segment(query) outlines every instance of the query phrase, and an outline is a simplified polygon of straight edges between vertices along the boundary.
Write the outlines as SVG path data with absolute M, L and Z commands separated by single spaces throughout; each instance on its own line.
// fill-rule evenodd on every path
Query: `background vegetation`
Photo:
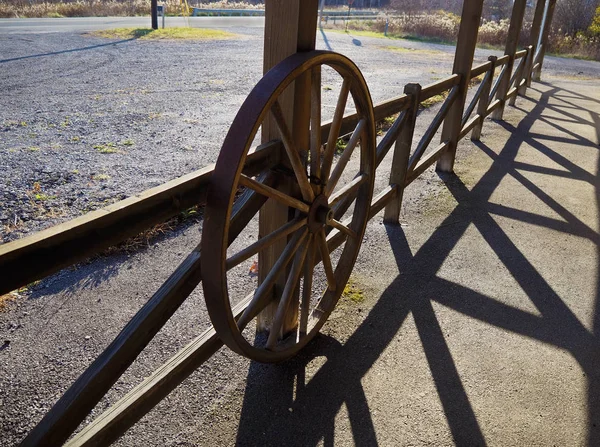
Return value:
M 422 38 L 448 42 L 455 42 L 463 0 L 354 0 L 352 8 L 365 8 L 378 10 L 403 17 L 391 19 L 388 24 L 388 36 Z M 549 52 L 564 55 L 600 60 L 600 0 L 558 0 L 549 41 Z M 149 15 L 151 0 L 3 0 L 0 3 L 0 17 L 67 17 Z M 480 44 L 502 47 L 506 39 L 512 5 L 510 0 L 485 0 L 479 39 Z M 212 1 L 188 0 L 189 5 L 214 8 L 264 8 L 263 0 L 235 1 Z M 350 22 L 349 28 L 379 32 L 384 32 L 387 20 L 382 18 L 371 21 Z M 521 45 L 529 44 L 530 30 L 535 1 L 531 0 L 528 4 L 525 22 L 521 37 Z M 324 0 L 327 8 L 348 8 L 348 0 Z M 180 0 L 165 0 L 167 11 L 173 13 L 181 11 Z

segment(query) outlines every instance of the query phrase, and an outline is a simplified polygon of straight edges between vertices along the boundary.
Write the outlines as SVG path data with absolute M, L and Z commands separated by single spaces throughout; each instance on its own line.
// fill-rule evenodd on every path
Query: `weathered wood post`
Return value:
M 527 68 L 526 66 L 527 87 L 531 87 L 533 67 L 536 62 L 536 57 L 538 53 L 540 36 L 547 0 L 537 0 L 530 35 L 530 43 L 533 47 L 532 53 Z
M 318 0 L 266 0 L 265 7 L 264 61 L 263 66 L 264 73 L 290 55 L 300 51 L 315 50 L 318 9 Z M 290 87 L 279 100 L 285 119 L 293 130 L 294 138 L 300 150 L 309 146 L 310 100 L 310 75 L 296 81 L 294 87 Z M 271 233 L 288 221 L 288 208 L 270 199 L 259 213 L 259 236 Z M 285 239 L 258 253 L 259 282 L 263 281 L 286 245 Z M 283 277 L 273 289 L 274 301 L 261 312 L 257 319 L 257 329 L 262 332 L 270 328 L 284 285 Z M 281 137 L 272 118 L 264 123 L 262 129 L 262 141 L 266 142 Z M 291 330 L 297 321 L 297 314 L 287 316 L 283 331 Z M 289 190 L 292 186 L 283 184 L 280 188 Z
M 462 127 L 462 119 L 474 56 L 482 11 L 483 1 L 479 0 L 464 0 L 453 69 L 453 74 L 461 74 L 458 96 L 452 105 L 444 122 L 444 126 L 442 130 L 442 141 L 449 141 L 448 149 L 443 153 L 437 163 L 436 170 L 443 172 L 452 172 L 454 163 L 459 135 Z
M 518 95 L 525 96 L 527 89 L 527 83 L 523 82 L 523 78 L 527 78 L 527 73 L 532 65 L 531 61 L 533 57 L 533 46 L 529 45 L 526 50 L 527 50 L 527 54 L 525 56 L 525 60 L 521 66 L 520 65 L 519 71 L 516 76 L 515 85 L 518 93 L 511 97 L 508 105 L 514 106 Z
M 393 156 L 389 183 L 397 185 L 396 197 L 386 206 L 384 213 L 384 222 L 391 224 L 398 224 L 404 189 L 413 136 L 420 99 L 421 86 L 418 84 L 407 84 L 404 89 L 404 93 L 410 96 L 411 99 L 410 108 L 406 110 L 406 116 L 405 121 L 396 141 Z
M 532 78 L 536 81 L 540 81 L 542 68 L 545 55 L 547 48 L 548 39 L 550 31 L 555 8 L 556 0 L 549 0 L 548 6 L 546 12 L 543 22 L 543 28 L 542 32 L 541 37 L 540 47 L 538 51 L 539 53 L 535 63 Z
M 490 98 L 490 93 L 493 82 L 497 58 L 496 56 L 490 56 L 488 60 L 491 64 L 490 71 L 491 73 L 486 80 L 478 104 L 477 114 L 481 117 L 473 129 L 471 136 L 471 141 L 479 141 L 481 136 L 482 129 L 484 121 L 487 115 L 487 110 L 489 106 Z
M 511 18 L 505 50 L 505 55 L 509 56 L 506 69 L 506 74 L 501 81 L 498 89 L 496 98 L 500 100 L 500 105 L 492 114 L 492 119 L 501 120 L 503 116 L 507 94 L 509 90 L 510 86 L 511 75 L 513 71 L 515 58 L 516 53 L 526 5 L 526 0 L 515 0 L 512 11 Z

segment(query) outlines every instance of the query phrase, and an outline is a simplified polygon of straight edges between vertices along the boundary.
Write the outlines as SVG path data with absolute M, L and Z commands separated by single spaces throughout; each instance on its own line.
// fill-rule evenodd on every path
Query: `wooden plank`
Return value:
M 279 0 L 266 0 L 265 5 L 265 29 L 264 68 L 265 72 L 288 56 L 300 51 L 309 51 L 315 49 L 318 8 L 318 0 L 289 0 L 284 2 Z M 297 150 L 310 147 L 310 122 L 311 74 L 306 72 L 306 76 L 299 77 L 288 90 L 289 97 L 280 98 L 282 117 L 287 123 L 293 123 L 293 138 Z M 269 201 L 259 215 L 259 235 L 269 234 L 286 223 L 288 219 L 288 208 Z M 259 283 L 264 280 L 284 248 L 284 240 L 259 253 Z M 273 302 L 260 313 L 257 319 L 257 330 L 262 331 L 269 329 L 277 310 L 278 300 L 275 296 Z M 272 120 L 270 126 L 262 137 L 270 140 L 275 137 Z M 281 275 L 278 285 L 272 289 L 279 292 L 285 287 L 285 275 Z M 290 313 L 284 325 L 284 331 L 298 319 Z M 288 186 L 282 185 L 283 193 L 288 194 L 293 193 L 294 185 L 292 181 Z M 295 313 L 297 308 L 293 306 Z
M 132 426 L 168 395 L 192 373 L 222 347 L 223 343 L 216 334 L 215 330 L 211 327 L 202 333 L 143 381 L 112 406 L 103 413 L 68 442 L 64 447 L 95 446 L 102 446 L 111 444 L 115 441 Z M 249 296 L 231 309 L 235 319 L 239 318 L 253 297 Z
M 496 63 L 496 67 L 498 67 L 506 65 L 510 60 L 510 55 L 505 55 L 503 56 L 498 58 Z
M 489 61 L 485 63 L 475 67 L 471 70 L 470 76 L 471 80 L 487 72 L 491 69 L 491 62 Z
M 139 194 L 59 225 L 41 231 L 19 240 L 0 245 L 0 269 L 3 273 L 0 283 L 0 294 L 9 292 L 83 260 L 94 254 L 128 239 L 153 226 L 162 222 L 195 205 L 203 203 L 207 186 L 215 165 L 211 165 L 204 168 L 145 191 Z M 280 143 L 268 143 L 258 148 L 248 156 L 245 172 L 249 175 L 254 175 L 278 163 L 282 147 Z
M 396 141 L 391 168 L 389 184 L 398 185 L 397 193 L 395 199 L 389 203 L 385 209 L 384 218 L 384 222 L 394 224 L 399 224 L 399 219 L 404 189 L 403 187 L 407 173 L 410 153 L 418 110 L 420 99 L 421 86 L 418 84 L 407 84 L 404 89 L 404 93 L 411 97 L 412 105 L 410 109 L 406 111 L 406 120 L 405 124 L 402 128 Z
M 547 48 L 548 37 L 550 32 L 552 22 L 556 4 L 556 0 L 548 0 L 547 10 L 545 15 L 543 29 L 541 35 L 541 42 L 539 50 L 538 48 L 539 54 L 536 61 L 537 65 L 535 70 L 532 76 L 534 80 L 539 82 L 541 78 L 541 72 L 545 55 Z
M 534 48 L 530 56 L 531 64 L 536 64 L 535 56 L 538 50 L 542 23 L 544 15 L 546 3 L 547 0 L 537 0 L 531 29 L 530 34 L 530 45 Z M 527 85 L 529 88 L 531 85 L 532 75 L 534 67 L 530 65 L 529 70 L 526 71 Z
M 449 113 L 458 97 L 459 91 L 459 87 L 455 86 L 436 115 L 419 142 L 408 163 L 408 171 L 414 169 L 417 164 L 431 142 L 438 130 L 440 126 Z
M 488 108 L 487 113 L 488 115 L 494 112 L 497 108 L 501 106 L 501 101 L 498 99 L 497 99 L 493 101 Z
M 297 51 L 298 43 L 298 25 L 300 0 L 291 0 L 287 2 L 283 2 L 276 0 L 265 0 L 265 21 L 263 63 L 263 73 L 267 72 L 280 62 Z M 288 222 L 288 207 L 269 199 L 259 214 L 259 237 L 273 232 Z M 259 270 L 258 275 L 259 284 L 265 281 L 267 275 L 284 249 L 287 241 L 281 240 L 259 252 L 258 259 Z M 293 114 L 294 92 L 291 86 L 278 99 L 281 106 L 284 120 L 288 123 L 293 123 Z M 275 120 L 270 115 L 262 127 L 262 142 L 280 138 Z M 269 307 L 257 318 L 257 330 L 263 330 L 268 327 L 276 309 L 276 303 Z M 291 185 L 289 181 L 280 184 L 280 188 L 284 194 L 291 194 Z M 276 289 L 282 290 L 285 283 L 285 278 L 280 278 Z
M 506 95 L 510 87 L 511 74 L 513 70 L 515 57 L 526 6 L 526 0 L 514 0 L 507 40 L 505 47 L 505 55 L 509 55 L 509 60 L 506 65 L 507 73 L 502 79 L 499 84 L 496 98 L 500 100 L 501 104 L 492 114 L 493 119 L 501 120 L 503 116 L 506 98 Z
M 457 74 L 456 74 L 444 79 L 422 87 L 420 98 L 421 102 L 426 100 L 434 96 L 438 95 L 447 91 L 451 89 L 459 84 L 461 77 Z
M 438 160 L 437 169 L 443 172 L 452 172 L 453 170 L 459 134 L 462 127 L 461 123 L 469 84 L 471 78 L 470 74 L 472 66 L 481 17 L 483 2 L 479 0 L 464 0 L 453 68 L 453 73 L 462 76 L 458 85 L 458 96 L 448 113 L 444 123 L 441 140 L 450 142 L 445 151 Z
M 499 87 L 503 80 L 507 75 L 508 71 L 508 66 L 505 64 L 499 74 L 493 86 L 489 97 L 489 101 L 496 97 Z
M 414 169 L 409 172 L 407 176 L 405 186 L 407 186 L 415 180 L 419 176 L 428 168 L 436 162 L 444 153 L 447 149 L 450 143 L 449 141 L 444 141 L 435 149 L 430 153 L 425 156 Z
M 527 55 L 528 51 L 527 49 L 523 49 L 523 50 L 518 51 L 515 53 L 514 60 L 517 60 L 523 58 Z
M 489 83 L 492 76 L 492 72 L 488 72 L 479 86 L 469 105 L 464 113 L 461 123 L 464 127 L 464 125 L 471 115 L 479 102 L 482 96 L 487 89 L 486 87 Z M 487 95 L 490 93 L 488 92 L 485 94 Z
M 61 445 L 67 439 L 118 379 L 132 363 L 188 296 L 201 281 L 200 260 L 200 250 L 198 246 L 180 265 L 170 277 L 128 323 L 107 348 L 102 352 L 61 397 L 41 421 L 28 435 L 22 443 L 23 446 Z M 265 198 L 248 190 L 237 202 L 231 222 L 230 242 L 240 233 L 265 202 Z M 263 180 L 272 187 L 275 180 L 274 176 L 269 174 Z
M 527 53 L 525 62 L 520 77 L 518 84 L 519 90 L 519 95 L 526 96 L 527 89 L 527 85 L 532 66 L 534 53 L 533 52 L 533 46 L 529 45 L 527 48 Z
M 508 93 L 507 91 L 506 97 L 506 100 L 509 100 L 517 96 L 518 90 L 516 87 L 514 87 L 510 89 Z
M 374 113 L 375 121 L 378 122 L 388 117 L 406 110 L 410 105 L 410 100 L 405 94 L 391 99 L 383 101 L 374 105 Z M 355 113 L 344 115 L 344 116 L 339 134 L 343 136 L 352 132 L 358 123 L 358 115 Z M 322 141 L 327 141 L 327 138 L 330 133 L 331 125 L 333 120 L 325 121 L 321 128 L 321 137 Z
M 471 118 L 467 123 L 465 123 L 460 133 L 459 138 L 460 139 L 464 138 L 481 120 L 481 115 L 477 114 Z
M 497 56 L 489 56 L 490 70 L 488 75 L 484 81 L 484 85 L 478 105 L 477 113 L 480 118 L 473 129 L 471 137 L 472 141 L 478 141 L 480 138 L 484 121 L 488 114 L 488 109 L 490 98 L 490 92 L 493 80 L 497 60 Z
M 407 117 L 407 111 L 405 110 L 400 114 L 394 122 L 392 126 L 390 127 L 377 146 L 376 153 L 376 168 L 378 167 L 385 157 L 394 143 L 396 142 L 401 131 L 406 123 Z

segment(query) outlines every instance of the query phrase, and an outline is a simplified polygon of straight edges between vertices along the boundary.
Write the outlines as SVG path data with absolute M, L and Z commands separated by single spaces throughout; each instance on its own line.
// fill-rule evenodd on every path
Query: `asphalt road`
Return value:
M 65 32 L 79 32 L 126 27 L 150 27 L 150 17 L 90 17 L 88 18 L 37 18 L 15 19 L 0 19 L 0 35 L 6 34 Z M 264 17 L 189 17 L 189 21 L 192 27 L 228 28 L 237 27 L 264 27 Z M 166 17 L 166 27 L 184 26 L 186 24 L 183 17 Z

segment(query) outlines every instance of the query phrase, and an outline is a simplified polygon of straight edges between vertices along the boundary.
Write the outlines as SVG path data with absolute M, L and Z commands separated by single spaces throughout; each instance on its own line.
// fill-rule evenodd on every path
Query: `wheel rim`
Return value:
M 315 51 L 291 56 L 270 70 L 254 88 L 240 109 L 228 133 L 216 164 L 208 195 L 202 239 L 202 270 L 204 294 L 211 320 L 218 334 L 231 349 L 252 359 L 264 362 L 280 361 L 292 356 L 316 335 L 334 308 L 347 282 L 359 251 L 369 212 L 375 172 L 375 133 L 372 103 L 365 81 L 357 67 L 348 58 L 332 52 Z M 241 205 L 234 200 L 239 187 L 247 188 L 246 194 L 257 194 L 273 199 L 287 206 L 292 218 L 278 230 L 242 247 L 228 257 L 228 248 L 231 244 L 229 223 L 234 208 Z M 257 179 L 245 176 L 242 172 L 247 154 L 260 126 L 270 113 L 273 118 L 282 140 L 289 179 L 296 189 L 295 193 L 285 193 L 267 184 L 266 179 L 277 175 L 271 172 Z M 237 323 L 234 319 L 228 286 L 228 273 L 250 261 L 260 249 L 281 240 L 286 241 L 285 248 L 270 272 L 256 289 L 248 307 Z M 311 146 L 304 158 L 298 153 L 289 125 L 282 114 L 279 99 L 289 85 L 307 72 L 312 74 L 311 127 Z M 323 148 L 320 142 L 321 85 L 320 76 L 322 67 L 331 67 L 343 80 L 327 143 Z M 276 283 L 281 277 L 285 283 L 269 335 L 266 339 L 250 341 L 243 333 L 244 329 L 272 299 Z M 344 149 L 336 157 L 335 148 L 348 96 L 354 101 L 358 123 Z M 298 310 L 297 330 L 280 339 L 289 308 Z M 334 266 L 331 260 L 331 249 L 341 239 L 342 245 Z M 352 157 L 358 158 L 358 172 L 348 179 Z M 325 278 L 325 290 L 320 297 L 316 291 Z M 321 274 L 318 278 L 317 266 Z

